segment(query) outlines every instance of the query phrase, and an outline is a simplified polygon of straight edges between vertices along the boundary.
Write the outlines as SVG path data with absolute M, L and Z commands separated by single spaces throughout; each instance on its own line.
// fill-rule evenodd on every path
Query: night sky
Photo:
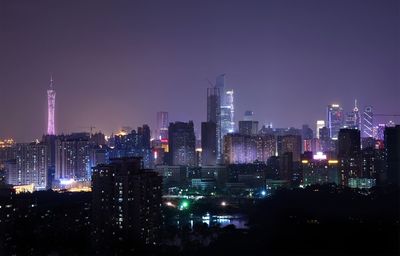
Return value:
M 235 91 L 236 121 L 242 119 L 245 109 L 253 110 L 261 124 L 272 122 L 275 127 L 300 126 L 307 122 L 314 128 L 315 120 L 324 119 L 326 104 L 337 102 L 349 111 L 356 97 L 362 107 L 370 103 L 378 113 L 400 113 L 400 1 L 394 0 L 334 0 L 218 1 L 214 0 L 188 1 L 115 1 L 57 0 L 39 1 L 0 0 L 0 138 L 13 137 L 21 142 L 40 138 L 46 129 L 46 90 L 49 84 L 50 74 L 54 75 L 56 93 L 56 129 L 58 133 L 87 130 L 91 124 L 108 134 L 126 125 L 134 127 L 147 122 L 153 129 L 157 110 L 170 112 L 170 121 L 193 119 L 199 132 L 199 122 L 206 120 L 206 89 L 209 85 L 207 79 L 214 81 L 217 74 L 226 73 L 227 85 Z

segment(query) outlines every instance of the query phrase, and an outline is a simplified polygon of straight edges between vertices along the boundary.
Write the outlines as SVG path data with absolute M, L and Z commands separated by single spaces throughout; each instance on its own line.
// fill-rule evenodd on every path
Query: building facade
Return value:
M 196 140 L 194 130 L 194 125 L 192 120 L 187 123 L 181 122 L 170 123 L 169 128 L 169 145 L 170 165 L 185 165 L 194 166 L 196 162 L 196 155 L 195 150 Z
M 339 131 L 342 127 L 344 122 L 343 109 L 337 104 L 330 104 L 332 105 L 328 105 L 327 110 L 327 121 L 326 119 L 327 126 L 329 130 L 329 135 L 331 139 L 337 140 Z
M 14 185 L 28 185 L 33 184 L 36 190 L 43 190 L 47 188 L 47 179 L 48 165 L 47 148 L 45 144 L 37 143 L 18 143 L 15 148 L 15 161 L 13 160 L 8 161 L 6 165 L 6 183 Z
M 161 189 L 162 178 L 155 172 L 143 169 L 143 163 L 141 158 L 123 158 L 119 159 L 113 159 L 108 165 L 99 165 L 93 168 L 92 184 L 93 202 L 92 200 L 93 216 L 93 236 L 96 247 L 99 252 L 104 253 L 109 250 L 113 251 L 112 245 L 117 247 L 127 243 L 155 245 L 159 242 L 162 220 L 161 210 L 162 196 L 162 187 Z

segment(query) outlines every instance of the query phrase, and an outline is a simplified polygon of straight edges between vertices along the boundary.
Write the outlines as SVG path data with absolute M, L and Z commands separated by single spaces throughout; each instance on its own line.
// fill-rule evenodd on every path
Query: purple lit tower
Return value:
M 55 99 L 56 93 L 54 89 L 53 88 L 53 79 L 51 76 L 50 83 L 50 87 L 47 91 L 48 101 L 48 117 L 47 134 L 50 135 L 55 135 Z

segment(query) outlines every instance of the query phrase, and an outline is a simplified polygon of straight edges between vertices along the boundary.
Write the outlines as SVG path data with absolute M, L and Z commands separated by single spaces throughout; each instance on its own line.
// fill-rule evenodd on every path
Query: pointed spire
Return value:
M 356 98 L 355 101 L 354 105 L 355 103 L 353 111 L 358 111 L 357 100 Z
M 54 82 L 52 74 L 50 76 L 50 89 L 53 89 L 53 82 Z

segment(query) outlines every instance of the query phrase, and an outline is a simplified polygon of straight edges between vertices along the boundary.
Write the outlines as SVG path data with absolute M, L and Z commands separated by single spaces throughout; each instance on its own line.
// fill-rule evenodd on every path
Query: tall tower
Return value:
M 47 135 L 55 135 L 55 99 L 56 93 L 54 89 L 53 88 L 53 79 L 51 75 L 50 83 L 50 87 L 47 91 L 48 101 L 48 118 L 47 131 Z
M 363 117 L 363 132 L 362 137 L 373 137 L 373 110 L 372 106 L 367 106 L 364 108 Z
M 234 90 L 227 90 L 225 87 L 225 74 L 220 74 L 216 79 L 215 85 L 210 83 L 212 87 L 207 89 L 207 122 L 212 122 L 216 123 L 217 154 L 217 163 L 220 163 L 222 161 L 223 149 L 223 139 L 226 134 L 234 132 L 235 125 L 234 120 Z
M 357 105 L 357 99 L 355 99 L 355 104 L 353 109 L 354 121 L 354 125 L 356 129 L 360 130 L 361 128 L 361 121 L 359 109 Z
M 327 106 L 327 126 L 329 130 L 329 135 L 331 139 L 336 140 L 338 139 L 338 134 L 343 125 L 343 109 L 337 104 L 332 104 Z
M 161 112 L 157 112 L 157 128 L 156 139 L 164 140 L 168 139 L 168 127 L 169 123 L 168 118 L 168 112 L 159 111 Z

